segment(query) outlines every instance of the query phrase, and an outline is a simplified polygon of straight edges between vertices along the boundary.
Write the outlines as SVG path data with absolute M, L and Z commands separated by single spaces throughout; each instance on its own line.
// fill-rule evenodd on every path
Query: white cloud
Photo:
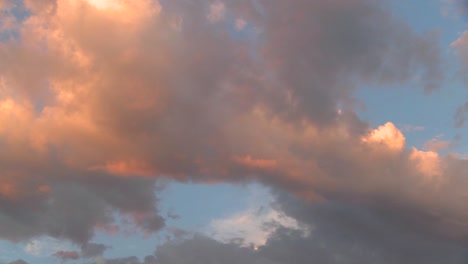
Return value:
M 39 257 L 48 257 L 58 251 L 70 251 L 72 247 L 63 241 L 58 240 L 51 238 L 39 238 L 35 239 L 32 239 L 25 244 L 24 248 L 24 252 L 32 256 Z
M 306 234 L 310 233 L 308 229 L 294 219 L 287 216 L 283 213 L 275 209 L 270 206 L 272 199 L 271 194 L 264 188 L 256 186 L 250 189 L 249 207 L 246 209 L 223 218 L 215 219 L 211 221 L 209 229 L 210 236 L 215 239 L 222 242 L 227 242 L 231 240 L 241 238 L 244 246 L 254 245 L 255 247 L 264 245 L 270 235 L 280 226 L 286 227 L 298 230 L 303 230 Z

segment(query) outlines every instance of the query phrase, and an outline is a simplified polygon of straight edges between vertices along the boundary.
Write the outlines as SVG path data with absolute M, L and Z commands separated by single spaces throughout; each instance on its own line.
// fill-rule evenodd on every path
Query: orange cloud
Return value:
M 385 125 L 381 126 L 374 130 L 366 137 L 362 139 L 364 142 L 382 145 L 393 151 L 398 152 L 402 151 L 405 145 L 405 138 L 401 131 L 391 122 L 387 122 Z
M 110 162 L 105 165 L 101 167 L 94 167 L 90 170 L 102 170 L 112 175 L 121 176 L 133 176 L 152 177 L 156 177 L 157 173 L 153 170 L 150 169 L 148 165 L 141 162 L 135 161 L 126 162 L 125 160 L 120 162 Z
M 429 72 L 428 81 L 439 75 L 431 52 L 421 54 L 420 47 L 432 47 L 428 40 L 399 27 L 383 10 L 365 1 L 298 1 L 293 4 L 275 0 L 264 6 L 264 14 L 258 14 L 258 8 L 236 6 L 238 1 L 215 2 L 211 5 L 190 4 L 186 1 L 166 1 L 164 5 L 152 0 L 44 0 L 24 2 L 31 15 L 17 25 L 20 39 L 0 42 L 0 176 L 0 193 L 6 197 L 21 197 L 38 192 L 37 201 L 47 213 L 35 213 L 35 222 L 26 222 L 15 214 L 12 219 L 26 231 L 19 235 L 0 231 L 0 236 L 16 239 L 45 233 L 82 242 L 92 236 L 92 231 L 98 222 L 110 223 L 110 211 L 134 212 L 137 224 L 153 231 L 162 225 L 157 217 L 152 179 L 161 177 L 202 182 L 258 181 L 282 188 L 306 199 L 316 201 L 324 197 L 351 197 L 357 200 L 371 199 L 379 194 L 416 204 L 427 189 L 399 190 L 413 184 L 414 174 L 435 174 L 450 178 L 467 170 L 456 162 L 449 166 L 437 153 L 405 149 L 405 136 L 391 121 L 369 132 L 369 127 L 349 106 L 337 111 L 338 105 L 349 100 L 355 83 L 402 83 L 414 70 L 400 66 L 415 62 L 417 72 Z M 253 36 L 256 44 L 233 36 L 226 26 L 230 17 L 241 17 L 264 33 Z M 349 12 L 354 19 L 345 24 L 334 16 Z M 61 222 L 53 226 L 44 225 L 50 215 L 58 215 Z M 355 14 L 354 4 L 366 8 L 369 12 Z M 7 177 L 12 170 L 23 177 Z M 450 193 L 449 205 L 458 196 Z M 396 49 L 381 48 L 381 42 Z M 339 34 L 344 29 L 354 36 Z M 333 23 L 321 23 L 324 16 Z M 76 217 L 83 217 L 83 221 L 69 221 Z M 32 210 L 27 205 L 16 210 Z M 450 214 L 460 209 L 449 207 Z M 73 207 L 80 213 L 66 211 Z M 445 189 L 451 189 L 453 185 L 446 183 Z
M 249 156 L 241 157 L 236 157 L 235 156 L 234 161 L 239 163 L 245 166 L 253 168 L 266 169 L 274 169 L 277 165 L 278 162 L 276 160 L 264 159 L 255 159 L 248 155 Z
M 410 155 L 410 160 L 413 161 L 418 171 L 424 175 L 429 177 L 434 176 L 442 176 L 443 172 L 441 165 L 442 162 L 437 152 L 429 151 L 421 151 L 413 148 Z

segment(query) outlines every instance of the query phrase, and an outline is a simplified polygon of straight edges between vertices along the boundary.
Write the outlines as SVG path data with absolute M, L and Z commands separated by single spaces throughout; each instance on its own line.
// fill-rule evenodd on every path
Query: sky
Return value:
M 191 264 L 195 263 L 252 264 L 352 263 L 367 264 L 460 264 L 468 262 L 468 23 L 468 2 L 463 0 L 290 0 L 0 0 L 0 264 Z

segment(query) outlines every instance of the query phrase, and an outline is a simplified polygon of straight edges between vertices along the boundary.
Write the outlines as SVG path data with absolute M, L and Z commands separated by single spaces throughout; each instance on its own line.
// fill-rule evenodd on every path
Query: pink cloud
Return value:
M 124 0 L 116 2 L 100 0 L 25 1 L 32 15 L 19 25 L 20 40 L 0 42 L 0 54 L 6 54 L 0 63 L 0 74 L 2 98 L 0 102 L 0 163 L 2 207 L 11 209 L 14 228 L 0 227 L 0 237 L 17 240 L 41 234 L 68 238 L 78 243 L 88 242 L 97 225 L 112 226 L 112 211 L 130 215 L 141 230 L 151 233 L 161 228 L 164 221 L 157 213 L 154 190 L 154 179 L 164 177 L 176 180 L 208 183 L 256 181 L 281 188 L 309 201 L 349 197 L 362 201 L 382 194 L 425 211 L 433 204 L 446 208 L 446 215 L 458 215 L 463 206 L 460 192 L 451 192 L 452 187 L 465 181 L 455 176 L 465 172 L 466 162 L 405 148 L 405 135 L 391 122 L 374 129 L 359 118 L 353 109 L 336 110 L 341 103 L 350 99 L 360 85 L 399 84 L 409 80 L 415 72 L 427 72 L 422 85 L 433 90 L 441 77 L 435 38 L 417 35 L 377 5 L 362 0 L 305 1 L 290 2 L 273 0 L 262 6 L 263 15 L 248 1 L 216 2 L 193 5 L 183 1 Z M 261 34 L 254 36 L 256 45 L 232 36 L 223 23 L 213 23 L 229 17 L 245 17 Z M 440 203 L 434 196 L 420 197 L 433 189 L 419 184 L 419 175 L 434 169 L 429 164 L 439 164 L 437 173 L 448 179 L 439 190 L 448 197 Z M 20 218 L 26 212 L 31 213 L 30 222 Z M 174 24 L 174 17 L 180 18 L 184 26 Z M 58 223 L 49 220 L 56 215 Z M 46 213 L 30 208 L 43 208 Z

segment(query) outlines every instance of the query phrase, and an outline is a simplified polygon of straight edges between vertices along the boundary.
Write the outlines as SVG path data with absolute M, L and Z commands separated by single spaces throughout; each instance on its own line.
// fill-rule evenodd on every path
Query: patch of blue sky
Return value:
M 12 16 L 16 21 L 16 23 L 21 23 L 25 21 L 31 14 L 25 7 L 23 3 L 23 1 L 18 0 L 14 0 L 13 3 L 12 8 L 7 10 L 2 10 L 0 11 L 4 14 L 1 15 Z M 13 29 L 7 29 L 5 30 L 1 30 L 0 33 L 0 41 L 18 40 L 20 38 L 20 34 L 17 30 Z M 3 25 L 4 21 L 0 21 L 0 29 Z
M 30 240 L 19 243 L 15 243 L 7 241 L 0 241 L 0 263 L 7 263 L 21 259 L 28 263 L 41 264 L 59 264 L 61 261 L 51 256 L 58 251 L 72 251 L 78 249 L 72 243 L 47 237 L 38 237 Z
M 359 115 L 365 120 L 375 127 L 383 124 L 387 122 L 392 122 L 399 128 L 408 131 L 403 131 L 407 140 L 407 145 L 421 147 L 425 143 L 436 136 L 443 135 L 443 140 L 450 140 L 460 133 L 460 129 L 456 129 L 453 117 L 457 107 L 463 103 L 463 97 L 464 91 L 454 86 L 448 86 L 441 90 L 434 91 L 428 95 L 424 95 L 422 89 L 416 89 L 413 87 L 381 87 L 361 90 L 355 95 L 359 100 L 363 101 L 366 106 L 366 110 L 359 111 Z
M 25 256 L 23 251 L 18 244 L 9 242 L 9 241 L 0 240 L 0 263 L 7 263 L 21 258 Z
M 358 111 L 360 116 L 375 127 L 390 121 L 403 130 L 409 146 L 422 147 L 425 143 L 433 138 L 437 137 L 441 140 L 452 140 L 458 136 L 468 135 L 467 128 L 455 129 L 453 116 L 457 109 L 467 98 L 467 92 L 465 86 L 457 76 L 458 63 L 454 49 L 449 46 L 457 39 L 465 27 L 463 20 L 444 15 L 441 0 L 417 0 L 413 1 L 395 0 L 390 6 L 395 10 L 394 15 L 410 24 L 415 31 L 421 33 L 428 32 L 435 29 L 439 31 L 440 43 L 443 50 L 443 58 L 446 77 L 439 89 L 428 94 L 424 94 L 421 82 L 414 80 L 402 85 L 391 85 L 384 87 L 368 87 L 357 92 L 355 96 L 366 105 L 366 109 Z M 464 141 L 468 140 L 462 137 L 456 146 L 451 151 L 466 152 Z
M 208 225 L 212 219 L 223 218 L 230 215 L 234 212 L 242 211 L 249 207 L 251 202 L 249 198 L 252 192 L 261 191 L 260 186 L 254 184 L 248 185 L 212 184 L 211 185 L 171 182 L 163 190 L 158 193 L 160 199 L 159 204 L 160 213 L 166 218 L 166 228 L 159 232 L 146 237 L 142 232 L 122 232 L 114 234 L 108 234 L 104 232 L 97 232 L 92 242 L 106 244 L 110 249 L 106 251 L 104 256 L 108 258 L 116 258 L 130 256 L 135 256 L 142 257 L 154 253 L 158 245 L 163 244 L 171 234 L 169 229 L 174 227 L 192 232 L 196 232 L 205 233 L 208 229 Z M 126 225 L 121 217 L 117 213 L 115 216 L 119 227 L 124 231 Z M 270 201 L 264 200 L 265 205 Z M 169 213 L 173 217 L 168 217 Z M 256 201 L 260 203 L 263 201 Z
M 154 253 L 157 246 L 164 242 L 164 230 L 155 234 L 148 236 L 146 236 L 140 232 L 127 233 L 123 232 L 119 232 L 115 234 L 110 234 L 102 232 L 97 232 L 92 242 L 105 245 L 109 248 L 104 252 L 104 258 L 119 258 L 131 256 L 143 257 Z
M 413 30 L 420 33 L 429 32 L 435 30 L 440 30 L 443 44 L 449 44 L 445 41 L 449 41 L 453 31 L 460 32 L 464 30 L 464 25 L 451 14 L 444 14 L 444 8 L 449 6 L 444 4 L 444 2 L 440 0 L 414 0 L 410 1 L 404 0 L 395 0 L 390 2 L 393 13 L 395 17 L 408 22 Z
M 193 232 L 205 233 L 209 231 L 209 225 L 212 219 L 220 219 L 230 216 L 234 212 L 241 212 L 252 206 L 252 193 L 265 193 L 264 188 L 256 184 L 244 185 L 216 184 L 207 185 L 172 182 L 158 193 L 160 200 L 159 210 L 162 215 L 166 217 L 166 227 L 174 227 Z M 154 253 L 157 247 L 165 242 L 170 233 L 167 228 L 154 234 L 146 236 L 125 223 L 124 219 L 115 212 L 116 222 L 122 232 L 110 234 L 98 230 L 91 242 L 104 244 L 110 248 L 103 254 L 107 258 L 115 258 L 131 256 L 142 257 Z M 64 242 L 63 247 L 59 249 L 55 240 L 48 238 L 36 238 L 28 242 L 16 244 L 5 241 L 0 241 L 0 248 L 9 254 L 0 254 L 4 258 L 0 261 L 10 261 L 18 259 L 23 259 L 29 263 L 42 264 L 55 264 L 61 262 L 50 256 L 57 250 L 74 250 L 79 251 L 78 247 L 68 242 Z M 270 201 L 266 195 L 259 195 L 254 203 L 261 205 L 268 205 Z M 167 217 L 168 214 L 180 216 L 175 218 Z
M 176 183 L 172 183 L 161 193 L 162 205 L 162 211 L 170 211 L 180 216 L 178 219 L 170 219 L 169 224 L 173 224 L 180 228 L 191 230 L 195 230 L 201 227 L 212 219 L 225 216 L 235 211 L 239 211 L 248 206 L 248 200 L 249 188 L 245 185 L 215 184 L 209 185 Z

